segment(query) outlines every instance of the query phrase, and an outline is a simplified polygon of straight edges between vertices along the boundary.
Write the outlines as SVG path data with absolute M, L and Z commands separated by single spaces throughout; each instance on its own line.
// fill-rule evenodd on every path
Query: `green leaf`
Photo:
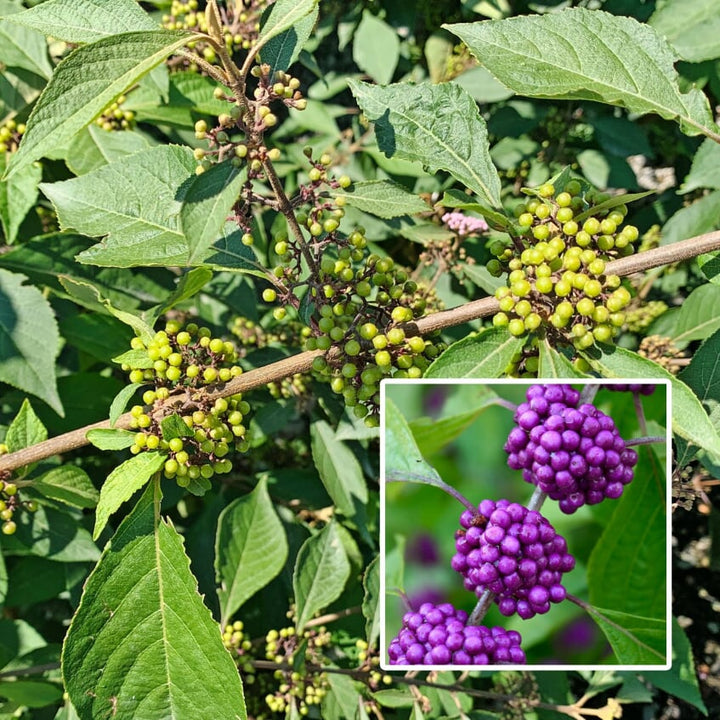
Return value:
M 82 175 L 114 162 L 125 156 L 133 154 L 150 148 L 150 144 L 146 137 L 136 132 L 130 131 L 106 131 L 93 123 L 89 125 L 76 135 L 66 156 L 66 163 L 75 175 Z
M 221 613 L 221 623 L 223 627 L 244 603 L 258 591 L 270 583 L 280 573 L 288 557 L 288 545 L 284 528 L 275 511 L 267 489 L 267 481 L 263 477 L 251 493 L 235 500 L 223 510 L 219 517 L 215 547 L 215 569 Z
M 627 486 L 600 538 L 593 548 L 587 567 L 590 603 L 600 607 L 611 607 L 616 611 L 647 617 L 666 619 L 667 607 L 667 567 L 668 539 L 666 529 L 667 509 L 666 505 L 667 481 L 653 453 L 647 448 L 639 448 L 639 461 L 635 479 Z
M 159 146 L 120 159 L 77 178 L 52 184 L 41 184 L 41 189 L 54 204 L 62 230 L 72 228 L 91 237 L 108 236 L 101 243 L 77 255 L 80 262 L 106 266 L 127 267 L 135 265 L 184 265 L 191 250 L 181 228 L 179 218 L 189 179 L 194 176 L 195 161 L 189 147 Z
M 666 119 L 676 120 L 687 134 L 717 136 L 718 128 L 713 119 L 707 98 L 695 87 L 686 93 L 681 92 L 674 66 L 677 57 L 670 45 L 652 28 L 629 17 L 617 16 L 601 11 L 573 8 L 543 15 L 521 16 L 502 20 L 443 26 L 461 38 L 480 61 L 502 83 L 519 94 L 534 97 L 573 100 L 588 100 L 622 106 L 631 112 L 640 114 L 655 113 Z
M 93 538 L 97 539 L 107 523 L 110 516 L 139 489 L 145 485 L 150 479 L 163 465 L 166 459 L 166 455 L 158 452 L 143 452 L 127 460 L 113 470 L 107 478 L 101 489 L 97 508 Z
M 121 450 L 129 447 L 134 444 L 135 434 L 127 430 L 119 429 L 91 429 L 85 434 L 90 443 L 101 450 Z
M 62 417 L 64 411 L 57 391 L 55 368 L 55 359 L 60 349 L 60 338 L 52 308 L 39 289 L 21 284 L 27 279 L 25 275 L 15 274 L 0 268 L 0 380 L 41 398 Z M 38 341 L 42 337 L 42 351 L 39 351 Z
M 172 439 L 192 436 L 194 433 L 176 412 L 164 418 L 160 423 L 162 436 L 164 440 L 169 441 Z
M 132 369 L 145 369 L 152 368 L 154 361 L 150 358 L 146 349 L 141 349 L 130 349 L 113 358 L 112 361 L 120 365 L 126 365 Z
M 673 618 L 672 627 L 672 664 L 670 669 L 666 671 L 643 672 L 643 676 L 646 681 L 669 694 L 693 705 L 707 715 L 707 709 L 703 701 L 694 664 L 692 648 L 684 630 L 680 626 L 675 618 Z
M 468 198 L 467 194 L 458 190 L 452 189 L 445 192 L 441 202 L 443 206 L 466 210 L 478 213 L 487 221 L 490 226 L 501 231 L 505 231 L 512 227 L 512 222 L 510 218 L 502 212 L 497 211 L 482 205 Z
M 82 468 L 71 465 L 63 465 L 52 469 L 33 480 L 33 488 L 44 496 L 78 508 L 95 508 L 99 499 L 99 493 L 86 473 Z
M 295 63 L 303 47 L 311 35 L 317 21 L 319 12 L 316 4 L 311 12 L 281 33 L 276 35 L 266 42 L 260 56 L 261 62 L 270 65 L 272 72 L 279 70 L 285 71 Z
M 61 700 L 63 692 L 59 686 L 51 683 L 34 680 L 16 680 L 9 682 L 0 682 L 0 696 L 13 703 L 31 708 L 41 708 L 57 702 Z
M 385 450 L 385 482 L 404 481 L 419 482 L 436 485 L 444 483 L 434 467 L 425 460 L 418 446 L 412 431 L 405 418 L 392 400 L 386 397 L 384 410 L 385 428 L 384 444 Z
M 111 362 L 112 357 L 116 356 L 129 346 L 133 334 L 127 326 L 113 317 L 99 312 L 83 312 L 72 315 L 66 315 L 59 319 L 59 331 L 68 344 L 80 351 L 104 363 Z
M 310 427 L 312 457 L 324 486 L 339 511 L 349 517 L 354 516 L 360 508 L 368 502 L 368 493 L 362 469 L 355 455 L 345 443 L 337 439 L 334 431 L 326 421 L 316 421 Z
M 396 31 L 388 24 L 366 9 L 356 30 L 353 43 L 353 59 L 357 66 L 379 84 L 384 85 L 390 83 L 394 74 L 400 55 L 400 41 Z
M 266 45 L 268 41 L 292 27 L 306 16 L 313 12 L 318 4 L 319 0 L 278 0 L 272 6 L 268 15 L 264 18 L 257 41 L 254 47 L 256 51 Z
M 203 603 L 180 536 L 171 524 L 159 519 L 160 494 L 159 483 L 153 483 L 120 527 L 87 581 L 81 601 L 65 640 L 62 659 L 62 670 L 66 688 L 81 720 L 93 720 L 113 709 L 113 716 L 119 720 L 134 718 L 192 718 L 198 720 L 245 720 L 246 714 L 241 681 L 231 657 L 223 647 L 218 626 Z
M 720 144 L 709 138 L 706 138 L 695 153 L 690 170 L 684 180 L 678 192 L 683 193 L 691 192 L 700 188 L 720 189 Z
M 293 587 L 297 613 L 297 630 L 301 631 L 314 614 L 323 609 L 340 596 L 350 575 L 351 567 L 335 521 L 331 521 L 321 531 L 304 542 L 298 553 L 293 574 Z
M 666 657 L 666 642 L 668 629 L 665 621 L 590 606 L 589 613 L 605 635 L 615 653 L 619 665 L 664 665 L 669 661 Z
M 546 338 L 538 344 L 539 353 L 539 362 L 538 377 L 547 378 L 572 378 L 587 377 L 583 373 L 577 370 L 565 355 L 556 351 L 552 346 Z
M 693 390 L 713 418 L 716 415 L 720 398 L 720 367 L 717 362 L 720 355 L 720 331 L 717 331 L 703 343 L 693 355 L 690 364 L 680 373 L 679 378 Z
M 346 204 L 382 218 L 391 218 L 429 211 L 429 206 L 421 198 L 394 182 L 389 180 L 373 180 L 354 183 L 346 190 L 339 190 L 330 192 L 335 197 L 344 197 Z
M 715 0 L 669 0 L 657 8 L 647 23 L 668 40 L 683 59 L 692 62 L 698 62 L 714 59 L 720 56 L 720 18 Z
M 513 337 L 505 328 L 486 328 L 474 335 L 470 335 L 453 344 L 436 360 L 431 364 L 425 376 L 430 378 L 499 377 L 504 374 L 514 355 L 522 349 L 526 339 Z
M 157 28 L 156 23 L 132 0 L 114 0 L 110 2 L 103 0 L 48 0 L 10 18 L 11 21 L 69 43 L 90 43 L 102 38 L 129 31 L 150 30 Z
M 5 180 L 0 180 L 0 221 L 6 244 L 10 245 L 15 242 L 20 225 L 35 204 L 38 188 L 42 175 L 41 166 L 33 164 L 24 173 Z M 6 165 L 6 153 L 0 153 L 0 173 L 4 172 Z
M 713 284 L 704 284 L 693 290 L 673 316 L 673 330 L 669 334 L 676 345 L 682 347 L 691 341 L 705 339 L 714 333 L 720 326 L 720 286 Z
M 686 384 L 653 362 L 631 351 L 619 347 L 602 345 L 600 353 L 595 354 L 583 353 L 590 366 L 604 377 L 613 378 L 662 378 L 670 380 L 672 392 L 672 420 L 673 432 L 686 440 L 712 452 L 720 455 L 720 438 L 698 398 Z
M 55 148 L 64 146 L 80 130 L 91 122 L 117 97 L 168 56 L 192 39 L 192 35 L 183 32 L 156 31 L 122 33 L 105 38 L 76 49 L 56 67 L 52 78 L 36 103 L 28 120 L 25 134 L 18 150 L 13 156 L 6 175 L 10 176 Z
M 5 68 L 15 68 L 25 70 L 49 80 L 52 74 L 52 67 L 48 58 L 47 43 L 43 35 L 27 27 L 18 27 L 15 23 L 22 14 L 17 11 L 23 9 L 17 4 L 3 0 L 0 4 L 0 13 L 5 17 L 0 17 L 0 61 Z
M 111 427 L 114 426 L 121 414 L 124 412 L 128 402 L 142 385 L 141 383 L 131 383 L 123 388 L 114 398 L 109 410 L 109 419 Z
M 662 229 L 661 244 L 666 245 L 709 232 L 720 228 L 720 191 L 715 191 L 701 198 L 690 205 L 680 209 L 666 222 Z
M 237 168 L 231 162 L 227 161 L 212 166 L 207 172 L 193 176 L 187 187 L 180 213 L 180 230 L 184 234 L 187 245 L 187 257 L 184 264 L 193 265 L 205 258 L 208 250 L 217 240 L 228 216 L 240 193 L 241 188 L 246 178 L 246 173 Z
M 153 327 L 158 318 L 181 302 L 194 296 L 212 279 L 213 275 L 212 271 L 208 268 L 204 267 L 198 267 L 184 273 L 181 276 L 174 291 L 170 294 L 164 302 L 154 308 L 145 312 L 144 317 L 147 323 Z
M 461 262 L 457 271 L 453 271 L 459 278 L 465 278 L 484 290 L 489 295 L 493 295 L 498 288 L 506 284 L 504 279 L 495 277 L 489 273 L 485 265 L 474 263 L 465 263 Z
M 370 647 L 374 646 L 380 632 L 380 608 L 379 601 L 380 589 L 379 556 L 376 556 L 367 566 L 363 579 L 363 584 L 364 594 L 362 606 L 362 611 L 365 618 L 365 629 L 366 641 Z
M 431 174 L 444 169 L 495 208 L 500 208 L 500 182 L 498 174 L 490 158 L 486 126 L 473 99 L 461 88 L 454 84 L 431 85 L 396 84 L 385 87 L 374 86 L 349 79 L 348 84 L 363 112 L 374 123 L 378 145 L 386 156 L 420 162 Z
M 394 689 L 382 690 L 372 693 L 371 695 L 382 707 L 397 708 L 412 707 L 415 701 L 410 689 L 406 687 L 401 689 Z
M 4 442 L 7 446 L 9 452 L 15 452 L 39 443 L 47 439 L 48 434 L 46 429 L 35 413 L 28 399 L 24 399 L 19 411 L 8 427 Z

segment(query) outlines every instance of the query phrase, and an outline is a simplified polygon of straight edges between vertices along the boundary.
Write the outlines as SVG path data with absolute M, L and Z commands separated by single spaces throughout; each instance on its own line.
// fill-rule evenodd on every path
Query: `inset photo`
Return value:
M 535 669 L 669 669 L 671 663 L 670 490 L 670 382 L 629 379 L 621 384 L 604 380 L 575 383 L 533 380 L 391 380 L 382 382 L 381 447 L 381 664 L 384 670 L 496 666 Z

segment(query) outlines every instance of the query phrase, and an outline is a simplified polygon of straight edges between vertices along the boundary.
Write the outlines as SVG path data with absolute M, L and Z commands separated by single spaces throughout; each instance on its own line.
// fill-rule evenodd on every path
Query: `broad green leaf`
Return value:
M 41 708 L 59 702 L 63 696 L 63 692 L 60 686 L 49 682 L 22 679 L 9 682 L 5 681 L 0 684 L 0 696 L 19 706 L 26 706 L 30 708 Z
M 364 596 L 362 606 L 362 611 L 365 618 L 365 632 L 366 640 L 369 646 L 373 647 L 379 636 L 380 628 L 380 608 L 379 599 L 380 591 L 379 556 L 376 556 L 368 565 L 363 578 L 363 582 Z
M 350 575 L 351 567 L 335 521 L 331 521 L 321 531 L 304 542 L 298 553 L 293 574 L 293 587 L 297 613 L 297 630 L 301 631 L 314 614 L 326 607 L 340 596 Z
M 34 29 L 45 35 L 71 43 L 90 43 L 102 38 L 125 32 L 156 29 L 157 25 L 134 0 L 114 0 L 110 3 L 105 0 L 48 0 L 10 18 L 12 22 Z
M 251 493 L 235 500 L 223 510 L 218 519 L 217 533 L 215 545 L 215 568 L 221 612 L 221 623 L 223 627 L 245 602 L 278 575 L 284 566 L 288 555 L 288 545 L 284 528 L 275 511 L 267 489 L 267 481 L 263 477 Z
M 424 376 L 432 378 L 460 378 L 464 377 L 483 378 L 491 378 L 503 376 L 514 355 L 522 349 L 526 340 L 510 335 L 505 328 L 485 328 L 476 334 L 468 336 L 450 346 L 440 357 L 431 364 Z
M 190 71 L 178 71 L 172 73 L 169 78 L 169 93 L 168 104 L 173 107 L 185 107 L 204 115 L 218 115 L 227 111 L 228 107 L 227 101 L 215 98 L 213 92 L 218 86 L 217 81 L 209 77 Z M 132 107 L 134 103 L 135 92 L 133 92 L 126 102 Z M 153 98 L 152 102 L 157 105 L 158 100 Z
M 19 411 L 8 427 L 4 442 L 7 446 L 9 452 L 14 452 L 39 443 L 47 439 L 48 434 L 46 429 L 35 413 L 29 401 L 26 398 L 23 402 Z
M 63 409 L 57 390 L 55 370 L 55 359 L 60 349 L 60 339 L 53 311 L 48 301 L 38 288 L 23 285 L 26 276 L 0 269 L 0 380 L 42 399 L 62 417 Z M 37 344 L 42 337 L 42 352 Z
M 397 32 L 389 25 L 366 8 L 356 30 L 353 45 L 353 59 L 356 65 L 380 85 L 385 85 L 391 82 L 400 56 L 400 42 Z
M 99 498 L 99 494 L 86 472 L 82 468 L 71 465 L 63 465 L 52 469 L 33 480 L 33 487 L 44 496 L 78 508 L 92 508 L 96 506 Z
M 629 614 L 662 619 L 666 618 L 667 556 L 668 550 L 666 497 L 667 493 L 667 481 L 653 453 L 647 448 L 639 448 L 639 460 L 634 479 L 625 489 L 611 518 L 593 549 L 587 567 L 590 602 L 595 606 L 606 607 Z
M 720 57 L 720 18 L 715 0 L 669 0 L 658 7 L 646 22 L 669 41 L 683 59 L 692 62 L 699 62 Z
M 28 556 L 14 560 L 11 568 L 9 592 L 6 602 L 9 607 L 23 605 L 27 606 L 52 599 L 67 589 L 67 578 L 65 565 L 46 558 Z
M 164 302 L 154 308 L 145 312 L 144 317 L 146 321 L 149 325 L 154 326 L 158 318 L 177 305 L 185 300 L 194 296 L 212 279 L 213 274 L 210 269 L 203 267 L 198 267 L 182 274 L 175 289 Z
M 114 162 L 125 156 L 149 149 L 150 144 L 146 137 L 136 132 L 128 131 L 106 131 L 93 123 L 87 126 L 75 136 L 66 156 L 66 162 L 68 166 L 75 175 L 82 175 Z
M 176 438 L 191 437 L 194 433 L 176 412 L 164 418 L 160 421 L 162 439 L 169 441 Z
M 310 430 L 313 460 L 325 488 L 339 511 L 349 517 L 353 517 L 368 500 L 368 493 L 362 469 L 355 455 L 345 443 L 337 439 L 333 429 L 325 420 L 312 423 Z
M 720 137 L 706 96 L 696 88 L 681 93 L 674 64 L 677 58 L 671 46 L 652 28 L 629 17 L 617 16 L 602 11 L 574 8 L 543 15 L 521 16 L 495 21 L 446 25 L 447 29 L 459 36 L 479 60 L 500 81 L 518 94 L 543 98 L 596 101 L 624 107 L 630 112 L 640 114 L 655 113 L 666 119 L 676 120 L 687 134 Z
M 684 180 L 679 190 L 680 193 L 687 193 L 701 188 L 720 189 L 720 144 L 707 137 L 694 154 L 690 170 Z
M 461 88 L 454 84 L 428 85 L 396 84 L 384 87 L 373 86 L 350 79 L 348 84 L 364 114 L 374 123 L 378 146 L 388 156 L 422 163 L 430 173 L 445 170 L 493 207 L 500 208 L 500 182 L 498 174 L 490 158 L 486 126 L 473 99 Z
M 624 348 L 603 345 L 599 353 L 583 354 L 593 369 L 608 378 L 662 378 L 670 380 L 672 391 L 672 422 L 673 432 L 688 441 L 713 453 L 720 455 L 720 438 L 698 398 L 686 384 L 650 360 Z
M 675 697 L 693 705 L 707 715 L 707 709 L 703 701 L 694 664 L 692 648 L 684 630 L 680 626 L 675 618 L 673 618 L 672 627 L 672 664 L 670 669 L 666 671 L 659 671 L 643 672 L 643 678 L 656 687 Z
M 415 701 L 415 697 L 408 686 L 403 688 L 382 690 L 370 694 L 382 707 L 397 708 L 413 707 Z
M 30 28 L 16 25 L 16 19 L 25 13 L 17 13 L 22 9 L 19 5 L 7 0 L 0 0 L 0 7 L 0 26 L 0 62 L 3 66 L 3 71 L 7 68 L 15 68 L 29 71 L 46 79 L 50 78 L 52 74 L 52 68 L 48 56 L 47 42 L 42 34 Z
M 163 465 L 167 456 L 159 452 L 142 452 L 127 460 L 113 470 L 102 485 L 97 507 L 93 538 L 97 539 L 107 523 L 110 516 L 139 489 L 143 487 L 150 479 Z
M 619 665 L 666 665 L 669 660 L 666 655 L 666 640 L 668 636 L 668 628 L 665 620 L 643 617 L 607 609 L 593 608 L 588 612 L 606 636 L 616 656 Z
M 137 720 L 141 717 L 204 720 L 245 720 L 246 714 L 242 686 L 235 664 L 223 646 L 218 626 L 203 603 L 180 536 L 171 524 L 159 518 L 160 495 L 159 483 L 153 483 L 146 491 L 131 514 L 124 520 L 87 581 L 82 598 L 67 635 L 63 649 L 62 668 L 66 688 L 81 720 L 96 720 L 112 708 L 115 720 Z
M 285 71 L 296 61 L 303 47 L 311 35 L 318 18 L 318 9 L 316 5 L 310 13 L 296 22 L 290 27 L 281 33 L 276 35 L 266 42 L 260 55 L 261 62 L 270 65 L 272 71 L 280 70 Z
M 484 290 L 489 295 L 494 295 L 497 288 L 506 284 L 505 279 L 495 277 L 489 273 L 485 265 L 474 263 L 468 263 L 462 262 L 458 264 L 458 269 L 452 272 L 459 278 L 465 278 Z
M 344 197 L 346 204 L 382 218 L 391 218 L 429 211 L 429 206 L 421 198 L 394 182 L 389 180 L 372 180 L 355 183 L 346 190 L 338 190 L 331 193 L 334 197 Z
M 149 356 L 147 350 L 138 348 L 127 350 L 121 354 L 113 358 L 112 361 L 120 365 L 126 365 L 131 369 L 148 369 L 152 367 L 154 362 Z
M 498 398 L 495 392 L 485 385 L 462 385 L 462 407 L 452 411 L 447 406 L 451 401 L 446 404 L 441 417 L 435 419 L 423 418 L 413 421 L 409 425 L 416 442 L 423 450 L 424 456 L 429 456 L 441 449 L 454 440 L 477 419 L 484 410 L 495 404 Z
M 716 414 L 720 400 L 720 366 L 717 361 L 720 356 L 720 331 L 716 331 L 695 351 L 689 364 L 679 375 L 680 380 L 693 390 L 713 418 Z
M 539 362 L 538 377 L 547 378 L 573 378 L 586 377 L 585 374 L 577 370 L 569 360 L 561 353 L 555 350 L 549 342 L 545 339 L 539 343 L 538 347 L 539 351 Z
M 35 513 L 18 513 L 14 518 L 17 524 L 17 529 L 14 535 L 3 538 L 3 553 L 24 556 L 31 555 L 48 558 L 60 563 L 95 562 L 99 557 L 100 551 L 93 541 L 89 532 L 80 525 L 80 517 L 77 513 L 71 514 L 41 504 Z
M 59 327 L 60 333 L 66 342 L 82 353 L 106 363 L 119 354 L 128 347 L 133 335 L 129 327 L 110 315 L 102 314 L 98 312 L 80 312 L 73 315 L 67 315 L 59 319 Z
M 114 426 L 121 414 L 124 412 L 128 402 L 142 385 L 141 383 L 132 383 L 125 386 L 114 398 L 109 410 L 109 417 L 110 425 Z
M 693 290 L 673 316 L 673 329 L 670 334 L 675 344 L 681 347 L 692 341 L 705 339 L 714 333 L 720 326 L 720 286 L 713 284 L 704 284 Z
M 329 691 L 322 701 L 320 717 L 329 720 L 345 720 L 349 718 L 356 720 L 363 720 L 368 716 L 358 715 L 358 707 L 363 705 L 358 702 L 358 691 L 352 678 L 347 675 L 329 672 L 327 676 Z
M 58 146 L 63 146 L 80 130 L 91 122 L 116 98 L 167 57 L 192 39 L 192 35 L 182 32 L 158 30 L 143 32 L 132 32 L 113 35 L 76 49 L 56 67 L 52 78 L 38 100 L 27 122 L 27 129 L 19 148 L 13 156 L 6 174 L 10 176 Z
M 39 165 L 33 164 L 22 173 L 6 180 L 0 180 L 0 221 L 6 244 L 10 245 L 15 242 L 20 225 L 35 204 L 38 188 L 42 175 L 42 170 Z M 6 164 L 6 153 L 0 153 L 0 173 L 4 171 Z
M 237 168 L 229 161 L 217 163 L 206 172 L 195 176 L 190 180 L 185 193 L 180 213 L 180 231 L 184 235 L 187 246 L 187 256 L 184 264 L 193 265 L 207 257 L 207 251 L 218 239 L 233 206 L 237 202 L 241 188 L 246 178 L 246 173 Z
M 98 265 L 124 267 L 135 265 L 184 265 L 191 251 L 180 226 L 179 217 L 189 178 L 194 177 L 195 161 L 189 148 L 177 146 L 160 146 L 128 156 L 79 177 L 52 184 L 41 184 L 41 188 L 55 206 L 62 230 L 72 228 L 91 237 L 107 236 L 101 243 L 78 254 L 78 261 Z
M 106 429 L 92 429 L 87 432 L 86 436 L 90 443 L 101 450 L 120 450 L 128 448 L 134 444 L 135 433 L 121 429 Z
M 446 191 L 441 202 L 443 206 L 467 210 L 480 214 L 487 222 L 492 227 L 501 231 L 505 231 L 512 227 L 512 222 L 510 218 L 502 212 L 487 207 L 475 202 L 472 198 L 468 198 L 467 194 L 461 191 L 452 189 Z
M 318 4 L 319 0 L 278 0 L 272 6 L 269 12 L 263 21 L 255 48 L 257 50 L 263 47 L 272 39 L 292 27 L 306 16 L 313 12 Z
M 479 103 L 483 104 L 500 102 L 509 99 L 514 93 L 497 80 L 485 67 L 479 66 L 474 66 L 455 77 L 450 81 L 462 87 L 467 92 Z
M 720 191 L 716 191 L 702 197 L 691 204 L 678 210 L 665 224 L 662 229 L 661 240 L 662 245 L 673 243 L 712 231 L 720 228 Z

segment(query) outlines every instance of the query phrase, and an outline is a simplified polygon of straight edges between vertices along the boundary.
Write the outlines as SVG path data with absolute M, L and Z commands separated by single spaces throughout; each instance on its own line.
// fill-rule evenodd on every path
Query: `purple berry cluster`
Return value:
M 515 613 L 524 619 L 548 612 L 551 604 L 561 602 L 567 595 L 561 583 L 562 574 L 573 569 L 576 560 L 568 553 L 566 541 L 540 513 L 508 500 L 482 500 L 476 513 L 466 509 L 459 518 L 462 529 L 456 531 L 456 552 L 451 561 L 451 567 L 463 576 L 465 588 L 481 596 L 486 589 L 493 593 L 500 612 L 507 617 Z
M 558 501 L 561 511 L 571 514 L 584 504 L 597 504 L 605 498 L 619 498 L 626 484 L 632 481 L 638 457 L 634 450 L 627 448 L 612 419 L 589 403 L 576 407 L 577 401 L 570 403 L 550 400 L 558 395 L 562 388 L 571 389 L 561 385 L 545 386 L 539 385 L 529 389 L 527 393 L 528 402 L 521 404 L 515 413 L 516 427 L 510 432 L 505 447 L 510 468 L 522 470 L 526 481 L 534 484 L 551 498 Z
M 521 636 L 517 631 L 508 631 L 501 627 L 488 628 L 483 626 L 466 625 L 468 616 L 466 612 L 457 609 L 450 603 L 439 604 L 423 603 L 418 610 L 404 613 L 402 628 L 396 638 L 391 641 L 388 650 L 391 665 L 474 665 L 525 664 L 526 657 L 520 646 Z
M 607 384 L 602 386 L 607 390 L 625 392 L 631 392 L 643 395 L 652 395 L 657 385 L 651 384 Z

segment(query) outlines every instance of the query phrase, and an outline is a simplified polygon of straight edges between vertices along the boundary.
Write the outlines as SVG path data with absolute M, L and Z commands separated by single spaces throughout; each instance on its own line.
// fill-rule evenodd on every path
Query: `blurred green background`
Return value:
M 510 408 L 487 404 L 495 395 L 516 405 L 524 400 L 529 383 L 493 383 L 484 381 L 470 384 L 410 382 L 386 383 L 386 399 L 392 400 L 411 427 L 423 455 L 445 481 L 476 505 L 485 498 L 496 500 L 503 498 L 527 504 L 535 487 L 523 480 L 520 472 L 508 468 L 503 446 L 514 424 Z M 412 603 L 449 601 L 470 613 L 477 597 L 463 588 L 461 576 L 450 567 L 461 504 L 439 488 L 414 483 L 392 482 L 385 484 L 384 532 L 386 557 L 385 629 L 387 642 L 398 633 L 406 607 L 397 591 L 403 591 Z M 566 601 L 552 605 L 549 613 L 526 620 L 502 617 L 494 605 L 482 623 L 489 626 L 498 625 L 521 632 L 529 664 L 599 664 L 616 662 L 612 651 L 594 622 L 576 604 Z M 562 579 L 568 592 L 587 601 L 586 563 L 618 502 L 610 500 L 591 507 L 585 506 L 572 515 L 562 514 L 553 500 L 546 500 L 541 512 L 566 539 L 577 567 Z M 624 439 L 642 436 L 631 393 L 599 390 L 592 404 L 612 417 Z M 651 435 L 666 435 L 666 385 L 658 385 L 653 395 L 640 397 Z M 655 454 L 666 477 L 665 443 L 637 447 L 640 456 L 634 482 L 641 478 L 645 453 Z M 583 384 L 572 385 L 582 391 Z

